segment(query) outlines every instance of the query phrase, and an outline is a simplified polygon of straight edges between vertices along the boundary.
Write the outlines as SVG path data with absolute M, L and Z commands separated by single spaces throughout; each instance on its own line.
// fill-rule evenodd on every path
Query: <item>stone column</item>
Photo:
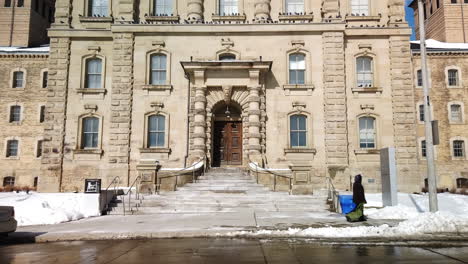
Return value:
M 418 173 L 417 162 L 416 129 L 414 107 L 414 93 L 412 81 L 412 73 L 410 48 L 408 44 L 409 39 L 409 35 L 403 35 L 401 36 L 391 36 L 389 40 L 390 54 L 390 66 L 392 93 L 393 123 L 395 148 L 396 148 L 396 156 L 398 176 L 398 186 L 400 186 L 401 191 L 408 192 L 420 191 L 420 184 L 423 182 Z
M 254 12 L 255 20 L 258 21 L 266 20 L 270 18 L 270 8 L 271 10 L 270 4 L 271 0 L 255 0 L 254 7 L 255 7 Z
M 111 104 L 110 108 L 111 112 L 109 137 L 108 162 L 112 164 L 113 176 L 119 175 L 124 179 L 128 176 L 128 172 L 130 149 L 131 120 L 133 92 L 133 67 L 134 45 L 134 36 L 130 33 L 116 33 L 113 37 L 113 60 L 112 75 Z
M 50 44 L 49 67 L 49 76 L 46 111 L 46 123 L 44 129 L 44 144 L 41 170 L 43 174 L 39 177 L 38 188 L 39 192 L 61 192 L 61 182 L 63 171 L 64 140 L 65 136 L 67 99 L 68 91 L 68 83 L 70 56 L 70 48 L 71 40 L 68 38 L 51 38 Z
M 260 118 L 261 113 L 260 106 L 260 99 L 259 92 L 262 87 L 256 86 L 252 86 L 254 87 L 249 87 L 249 114 L 248 118 L 249 126 L 249 154 L 254 155 L 260 154 L 261 147 L 260 143 L 261 137 L 260 131 L 261 127 Z
M 206 94 L 207 88 L 204 83 L 204 70 L 194 71 L 194 86 L 195 94 L 193 112 L 194 119 L 193 120 L 193 129 L 191 137 L 193 140 L 192 151 L 191 155 L 193 160 L 193 158 L 199 158 L 204 156 L 206 152 Z
M 324 77 L 325 125 L 325 145 L 327 164 L 329 171 L 344 170 L 348 165 L 348 151 L 347 128 L 347 115 L 346 96 L 345 73 L 344 36 L 344 32 L 324 32 L 322 36 L 323 45 Z
M 202 21 L 203 19 L 203 0 L 188 0 L 187 3 L 187 7 L 188 11 L 187 18 L 190 22 Z

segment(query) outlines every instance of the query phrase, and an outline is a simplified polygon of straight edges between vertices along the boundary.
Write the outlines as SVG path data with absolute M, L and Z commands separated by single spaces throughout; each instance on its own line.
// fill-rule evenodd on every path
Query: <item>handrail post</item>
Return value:
M 273 191 L 277 192 L 276 191 L 276 176 L 277 175 L 273 174 L 274 186 Z
M 292 195 L 292 179 L 290 176 L 289 180 L 290 184 L 289 188 L 290 186 L 289 190 L 290 188 L 289 194 Z

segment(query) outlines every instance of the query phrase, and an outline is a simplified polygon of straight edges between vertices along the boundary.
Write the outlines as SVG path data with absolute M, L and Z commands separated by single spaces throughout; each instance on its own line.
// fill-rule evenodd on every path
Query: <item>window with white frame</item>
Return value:
M 372 149 L 376 148 L 376 143 L 375 118 L 371 117 L 360 117 L 359 120 L 359 140 L 360 148 L 363 149 Z
M 425 105 L 421 104 L 419 106 L 419 121 L 421 122 L 425 122 L 425 115 L 424 106 Z
M 231 15 L 239 13 L 238 8 L 238 0 L 219 0 L 219 14 L 222 15 Z
M 17 105 L 12 105 L 14 106 L 10 106 L 10 112 L 9 121 L 10 123 L 14 122 L 18 122 L 21 121 L 21 106 Z
M 289 55 L 289 84 L 305 84 L 305 72 L 306 70 L 305 55 L 301 53 L 295 53 Z
M 458 158 L 465 157 L 465 142 L 462 140 L 454 140 L 453 143 L 453 156 Z
M 154 0 L 154 15 L 158 15 L 159 16 L 163 15 L 167 16 L 172 15 L 173 11 L 172 2 L 174 0 Z
M 36 158 L 40 158 L 42 156 L 43 144 L 43 140 L 39 140 L 37 141 L 36 154 Z
M 369 15 L 369 0 L 351 0 L 351 13 L 354 14 L 358 15 L 362 15 L 366 16 Z
M 81 144 L 81 149 L 93 149 L 98 148 L 99 136 L 99 118 L 90 116 L 92 117 L 86 117 L 82 119 L 82 132 L 81 139 L 82 137 Z
M 86 60 L 85 82 L 85 88 L 92 88 L 97 89 L 102 88 L 102 60 L 99 58 L 91 58 Z
M 15 71 L 13 74 L 13 80 L 12 87 L 15 88 L 20 88 L 24 87 L 24 72 L 20 71 Z
M 108 16 L 108 0 L 88 0 L 88 15 L 91 16 L 105 17 Z
M 19 142 L 20 141 L 12 139 L 14 140 L 8 140 L 7 142 L 6 153 L 6 157 L 17 157 L 18 155 Z
M 449 69 L 447 73 L 448 75 L 448 85 L 451 86 L 459 86 L 459 73 L 457 69 Z
M 357 86 L 360 87 L 372 87 L 373 85 L 373 60 L 371 57 L 363 56 L 362 57 L 358 57 L 356 60 L 357 78 Z
M 425 158 L 427 155 L 427 153 L 426 140 L 422 140 L 421 143 L 421 156 Z
M 165 145 L 165 116 L 161 115 L 151 115 L 149 116 L 148 117 L 148 126 L 147 124 L 148 129 L 147 134 L 147 147 L 149 148 L 153 148 L 164 147 Z
M 462 108 L 460 104 L 451 104 L 450 107 L 450 121 L 456 123 L 461 123 L 462 121 Z
M 292 148 L 303 147 L 307 147 L 307 116 L 305 115 L 297 114 L 295 115 L 291 115 L 290 118 L 290 147 Z
M 287 13 L 290 13 L 294 14 L 299 13 L 303 13 L 305 12 L 304 5 L 304 0 L 285 0 L 285 9 Z
M 44 71 L 42 75 L 42 88 L 47 88 L 48 86 L 48 71 Z
M 6 176 L 8 177 L 4 177 L 3 182 L 3 187 L 12 186 L 16 185 L 15 184 L 15 177 L 11 176 Z
M 161 85 L 166 84 L 167 66 L 167 56 L 163 54 L 154 54 L 149 58 L 151 58 L 150 67 L 150 83 L 153 85 Z
M 417 86 L 421 87 L 423 86 L 422 71 L 423 70 L 417 70 Z

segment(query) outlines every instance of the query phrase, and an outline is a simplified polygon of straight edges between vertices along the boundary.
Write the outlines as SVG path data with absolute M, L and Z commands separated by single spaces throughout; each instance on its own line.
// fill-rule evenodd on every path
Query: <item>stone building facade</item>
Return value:
M 449 189 L 465 187 L 468 182 L 468 166 L 466 149 L 468 142 L 468 128 L 466 116 L 467 112 L 466 107 L 468 103 L 467 85 L 468 57 L 468 45 L 451 45 L 447 43 L 439 43 L 439 46 L 428 46 L 428 64 L 431 104 L 431 112 L 434 120 L 438 121 L 439 138 L 440 144 L 435 147 L 435 157 L 439 188 Z M 421 69 L 420 46 L 415 42 L 412 46 L 413 69 L 415 92 L 415 107 L 417 127 L 418 161 L 422 179 L 426 178 L 425 173 L 426 169 L 424 131 L 423 95 Z
M 464 43 L 468 42 L 468 2 L 464 0 L 433 0 L 429 1 L 425 1 L 425 6 L 424 13 L 426 24 L 426 39 L 434 39 L 443 42 L 447 42 Z M 414 11 L 416 38 L 419 39 L 419 25 L 418 2 L 417 0 L 413 0 L 409 5 Z
M 408 43 L 411 30 L 404 20 L 404 0 L 358 2 L 333 0 L 277 1 L 262 0 L 220 1 L 186 0 L 157 2 L 146 0 L 123 0 L 103 1 L 81 0 L 57 0 L 55 22 L 49 32 L 51 38 L 44 146 L 39 191 L 82 191 L 84 178 L 101 178 L 105 187 L 117 176 L 123 186 L 156 167 L 146 165 L 158 161 L 162 168 L 173 169 L 186 167 L 202 158 L 211 166 L 225 165 L 246 167 L 256 161 L 260 166 L 289 171 L 293 177 L 294 192 L 309 193 L 325 186 L 328 175 L 339 189 L 348 189 L 351 182 L 350 175 L 363 172 L 369 190 L 379 191 L 380 180 L 379 148 L 396 147 L 400 191 L 418 191 L 423 184 L 417 170 L 416 128 L 410 50 Z
M 55 0 L 0 0 L 0 46 L 9 46 L 26 47 L 37 46 L 48 43 L 47 31 L 54 18 L 54 10 Z

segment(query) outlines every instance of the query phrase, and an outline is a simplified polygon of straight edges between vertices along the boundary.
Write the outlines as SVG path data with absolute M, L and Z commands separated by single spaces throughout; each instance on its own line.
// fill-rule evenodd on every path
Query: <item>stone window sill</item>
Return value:
M 89 17 L 80 17 L 80 22 L 85 23 L 110 23 L 114 20 L 113 19 L 112 17 L 91 17 L 87 16 Z
M 4 160 L 19 160 L 20 159 L 19 156 L 15 156 L 11 157 L 4 157 Z
M 171 21 L 169 22 L 179 21 L 180 19 L 181 18 L 177 15 L 175 16 L 145 16 L 145 20 L 149 22 L 158 22 Z
M 308 96 L 309 95 L 312 95 L 312 93 L 315 88 L 313 84 L 287 84 L 283 85 L 283 87 L 284 91 L 285 89 L 286 95 L 289 95 L 291 91 L 307 91 Z
M 465 157 L 456 157 L 452 156 L 451 159 L 453 161 L 464 161 L 468 159 Z
M 142 89 L 147 91 L 148 93 L 153 92 L 163 92 L 167 95 L 169 95 L 171 93 L 172 89 L 172 85 L 168 84 L 170 85 L 144 85 L 143 84 Z
M 169 148 L 140 148 L 140 153 L 168 153 L 168 155 L 171 151 L 171 149 Z
M 305 21 L 303 20 L 312 21 L 314 17 L 312 14 L 311 14 L 307 15 L 279 15 L 279 20 L 282 21 L 289 21 L 298 20 Z
M 380 21 L 381 17 L 382 16 L 351 16 L 347 15 L 345 19 L 347 21 Z
M 378 87 L 356 87 L 351 89 L 353 93 L 353 94 L 366 93 L 370 93 L 381 94 L 383 90 L 382 88 Z
M 25 87 L 10 87 L 12 90 L 23 91 L 25 90 Z
M 244 21 L 246 20 L 246 16 L 244 15 L 213 15 L 212 18 L 213 21 Z
M 103 151 L 102 149 L 77 149 L 73 150 L 73 153 L 76 154 L 87 154 L 102 155 Z
M 314 148 L 286 148 L 285 150 L 284 148 L 284 153 L 309 153 L 316 154 L 316 149 Z
M 100 88 L 81 88 L 76 90 L 76 92 L 80 94 L 104 94 L 106 93 L 106 89 Z
M 447 88 L 450 89 L 462 89 L 466 87 L 459 85 L 455 86 L 451 86 L 447 85 Z
M 358 150 L 354 150 L 355 155 L 359 155 L 376 154 L 380 154 L 380 150 L 376 149 L 356 149 Z
M 18 126 L 22 125 L 22 121 L 12 121 L 14 122 L 10 122 L 7 124 L 14 126 Z

